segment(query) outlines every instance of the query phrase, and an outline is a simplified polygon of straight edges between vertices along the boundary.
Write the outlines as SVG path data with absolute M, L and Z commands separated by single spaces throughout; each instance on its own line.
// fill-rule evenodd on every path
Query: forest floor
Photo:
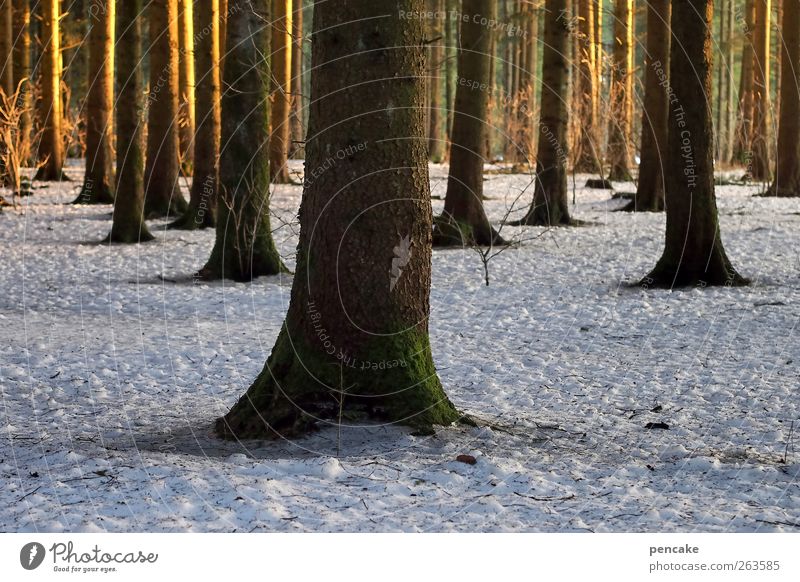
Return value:
M 296 442 L 222 442 L 211 436 L 212 421 L 230 408 L 262 368 L 283 320 L 291 284 L 290 276 L 257 279 L 253 284 L 199 283 L 191 278 L 210 253 L 214 233 L 164 230 L 164 221 L 150 224 L 158 240 L 139 246 L 98 245 L 110 228 L 110 207 L 68 206 L 80 187 L 81 164 L 72 160 L 72 182 L 41 184 L 20 210 L 0 213 L 0 351 L 0 476 L 0 531 L 800 531 L 800 200 L 756 199 L 757 186 L 718 187 L 723 241 L 734 265 L 754 282 L 750 287 L 663 291 L 630 287 L 654 265 L 662 249 L 664 215 L 611 212 L 623 204 L 606 191 L 577 188 L 574 215 L 592 224 L 574 229 L 504 228 L 504 236 L 540 236 L 491 260 L 491 285 L 485 286 L 480 256 L 472 249 L 434 251 L 431 326 L 433 354 L 445 389 L 458 408 L 485 421 L 488 426 L 444 428 L 424 438 L 392 425 L 342 430 L 328 429 Z M 273 211 L 288 223 L 276 232 L 282 254 L 293 265 L 300 186 L 280 186 L 272 198 Z M 527 175 L 488 174 L 486 186 L 488 212 L 494 221 L 531 181 Z M 446 167 L 432 166 L 432 195 L 444 197 Z M 475 466 L 455 461 L 458 454 L 475 455 Z M 530 189 L 518 205 L 530 203 Z

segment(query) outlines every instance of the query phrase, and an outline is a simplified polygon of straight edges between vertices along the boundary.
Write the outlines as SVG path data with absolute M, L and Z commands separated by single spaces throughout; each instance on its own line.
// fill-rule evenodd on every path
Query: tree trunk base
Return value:
M 39 168 L 34 177 L 34 181 L 61 181 L 70 182 L 71 178 L 62 170 L 54 170 L 43 166 Z
M 580 226 L 584 224 L 583 221 L 571 218 L 567 214 L 559 213 L 555 216 L 551 216 L 551 214 L 547 212 L 545 207 L 542 207 L 543 210 L 535 209 L 528 213 L 524 218 L 508 223 L 511 226 L 546 226 L 550 227 L 559 226 Z
M 682 264 L 666 259 L 662 256 L 654 269 L 638 283 L 641 288 L 658 288 L 669 289 L 685 287 L 694 287 L 721 286 L 736 287 L 749 285 L 750 281 L 739 274 L 719 251 L 714 251 L 710 261 L 695 261 L 694 265 L 701 264 L 706 268 L 691 266 L 688 261 Z
M 155 203 L 147 204 L 147 196 L 145 193 L 145 203 L 146 207 L 145 214 L 147 219 L 155 219 L 181 216 L 187 212 L 188 208 L 188 204 L 182 194 L 176 189 L 175 194 L 168 200 Z
M 229 279 L 239 282 L 249 282 L 258 277 L 289 273 L 289 270 L 285 267 L 276 250 L 270 248 L 262 249 L 252 253 L 244 253 L 242 257 L 232 248 L 233 242 L 228 240 L 221 245 L 217 244 L 214 248 L 208 262 L 197 274 L 200 279 L 207 281 Z M 220 246 L 229 248 L 220 250 Z
M 608 175 L 608 180 L 612 181 L 621 182 L 633 182 L 633 177 L 629 170 L 624 168 L 614 166 L 616 167 L 612 167 Z
M 102 240 L 101 244 L 113 243 L 128 244 L 145 243 L 156 239 L 149 231 L 145 225 L 142 225 L 140 229 L 124 228 L 126 229 L 113 228 L 107 237 Z
M 795 185 L 787 187 L 778 187 L 773 183 L 765 192 L 755 195 L 759 197 L 772 197 L 787 198 L 800 197 L 800 185 Z
M 633 199 L 628 201 L 628 203 L 624 206 L 615 210 L 618 212 L 664 212 L 665 210 L 664 199 L 652 199 L 643 201 L 639 201 L 635 196 Z
M 435 425 L 449 425 L 460 420 L 460 415 L 444 393 L 435 371 L 427 338 L 414 332 L 407 332 L 380 338 L 372 350 L 369 361 L 338 359 L 334 356 L 324 357 L 297 338 L 298 334 L 289 334 L 285 325 L 263 370 L 242 398 L 214 425 L 217 435 L 225 439 L 268 439 L 297 437 L 325 425 L 335 426 L 354 421 L 369 420 L 400 424 L 411 427 L 420 433 L 431 434 Z
M 217 225 L 212 212 L 207 209 L 202 209 L 190 203 L 189 207 L 183 215 L 168 225 L 166 228 L 178 230 L 199 230 L 207 228 L 212 228 Z
M 110 188 L 105 185 L 98 187 L 85 183 L 77 197 L 72 203 L 76 205 L 113 204 L 114 200 L 113 194 Z
M 437 248 L 458 247 L 489 246 L 504 246 L 508 244 L 488 222 L 481 224 L 473 224 L 442 216 L 434 218 L 433 247 Z

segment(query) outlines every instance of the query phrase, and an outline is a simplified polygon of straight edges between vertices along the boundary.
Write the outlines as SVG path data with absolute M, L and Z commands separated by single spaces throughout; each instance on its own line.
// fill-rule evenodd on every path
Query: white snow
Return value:
M 110 227 L 110 207 L 69 206 L 80 184 L 81 164 L 74 160 L 69 173 L 76 181 L 48 184 L 23 201 L 23 210 L 0 213 L 0 327 L 1 333 L 0 531 L 798 531 L 800 512 L 800 349 L 796 329 L 800 314 L 800 201 L 753 198 L 756 187 L 718 187 L 723 241 L 733 264 L 754 282 L 750 287 L 696 289 L 672 292 L 627 287 L 653 267 L 662 249 L 664 215 L 616 213 L 608 192 L 577 188 L 574 216 L 597 224 L 567 229 L 503 229 L 503 235 L 546 233 L 520 248 L 506 251 L 490 261 L 491 286 L 484 286 L 480 257 L 470 249 L 434 252 L 431 327 L 433 353 L 446 390 L 458 408 L 485 421 L 487 427 L 442 427 L 434 437 L 420 437 L 394 426 L 344 427 L 340 443 L 335 426 L 296 442 L 222 442 L 212 437 L 211 423 L 235 402 L 261 369 L 282 323 L 291 285 L 290 277 L 261 278 L 252 284 L 199 284 L 190 277 L 208 257 L 214 233 L 165 231 L 163 222 L 151 223 L 157 242 L 127 246 L 98 245 Z M 489 215 L 497 221 L 530 178 L 523 175 L 488 174 L 486 185 Z M 273 211 L 291 223 L 302 188 L 281 185 L 273 197 Z M 290 266 L 296 242 L 296 224 L 277 230 L 279 245 Z M 446 167 L 432 166 L 432 193 L 444 196 Z M 475 466 L 455 461 L 458 454 L 475 455 Z M 648 422 L 667 422 L 669 430 L 645 429 Z

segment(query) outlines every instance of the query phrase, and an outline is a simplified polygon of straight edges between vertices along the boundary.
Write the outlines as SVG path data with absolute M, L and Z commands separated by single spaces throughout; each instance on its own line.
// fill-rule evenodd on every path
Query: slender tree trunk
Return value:
M 519 17 L 525 34 L 518 42 L 519 65 L 515 74 L 516 91 L 513 95 L 515 99 L 516 120 L 514 124 L 516 128 L 514 141 L 510 154 L 513 161 L 529 166 L 533 164 L 535 156 L 534 151 L 535 146 L 534 131 L 535 89 L 538 38 L 538 6 L 532 3 L 517 4 L 521 11 Z
M 117 144 L 116 183 L 112 228 L 105 241 L 120 243 L 136 243 L 154 239 L 144 221 L 144 141 L 143 137 L 144 109 L 144 74 L 141 66 L 142 48 L 142 0 L 121 0 L 117 14 L 116 64 L 118 83 L 118 92 L 116 106 Z
M 274 183 L 290 183 L 288 167 L 289 125 L 291 78 L 291 41 L 292 19 L 291 0 L 272 0 L 273 12 L 272 30 L 271 79 L 272 106 L 271 115 L 271 131 L 269 149 L 270 176 Z
M 219 23 L 219 0 L 197 0 L 195 15 L 197 34 L 197 42 L 194 52 L 194 62 L 197 74 L 195 86 L 196 128 L 194 142 L 194 158 L 193 162 L 194 174 L 190 191 L 189 205 L 185 214 L 171 225 L 174 228 L 190 230 L 215 226 L 219 175 L 218 162 L 220 151 L 221 114 L 220 110 Z
M 64 162 L 64 146 L 62 132 L 61 66 L 59 28 L 60 9 L 58 0 L 42 0 L 40 5 L 42 12 L 41 28 L 43 52 L 39 68 L 40 87 L 41 95 L 39 102 L 39 121 L 42 131 L 38 146 L 38 159 L 42 164 L 35 179 L 44 180 L 63 180 L 62 170 Z
M 645 92 L 642 116 L 641 157 L 636 196 L 624 209 L 630 211 L 664 211 L 665 178 L 664 171 L 668 144 L 669 88 L 670 30 L 670 0 L 650 0 L 647 6 L 647 40 L 645 64 Z
M 13 7 L 13 68 L 14 78 L 13 85 L 15 89 L 19 86 L 20 90 L 18 105 L 22 110 L 19 127 L 22 136 L 20 152 L 20 159 L 26 166 L 30 161 L 30 143 L 32 130 L 30 81 L 31 73 L 31 46 L 30 9 L 29 0 L 15 0 Z
M 290 122 L 291 128 L 291 142 L 289 150 L 289 157 L 293 159 L 301 159 L 305 156 L 303 144 L 304 138 L 303 115 L 303 42 L 303 0 L 293 0 L 292 34 L 293 38 L 291 59 L 292 67 L 292 73 L 291 118 Z
M 480 23 L 480 17 L 495 19 L 495 0 L 463 0 L 462 6 L 463 14 L 468 17 L 461 20 L 458 62 L 459 79 L 469 80 L 459 84 L 456 90 L 455 107 L 450 155 L 450 165 L 444 211 L 442 216 L 436 219 L 433 240 L 435 246 L 489 245 L 503 242 L 488 222 L 483 205 L 483 186 L 484 142 L 488 126 L 488 106 L 492 85 L 490 70 L 492 34 L 490 28 Z
M 595 0 L 579 0 L 579 64 L 577 74 L 577 79 L 580 113 L 580 130 L 577 160 L 575 170 L 579 172 L 585 172 L 594 173 L 600 171 L 600 148 L 596 130 L 598 107 L 598 85 L 596 76 L 597 66 L 596 60 L 595 17 Z
M 545 4 L 545 22 L 541 93 L 541 109 L 538 146 L 536 159 L 537 171 L 533 202 L 528 212 L 518 224 L 554 226 L 574 224 L 569 215 L 567 192 L 567 168 L 568 152 L 567 135 L 569 120 L 567 104 L 569 91 L 569 64 L 568 57 L 570 32 L 569 27 L 571 16 L 568 10 L 568 0 L 547 0 Z
M 229 13 L 228 0 L 219 0 L 220 19 L 219 26 L 220 63 L 220 78 L 224 79 L 224 65 L 227 42 L 226 43 L 227 29 L 227 24 Z
M 209 260 L 200 272 L 201 277 L 208 279 L 230 278 L 239 281 L 249 281 L 259 276 L 276 274 L 285 271 L 273 240 L 269 212 L 269 132 L 270 106 L 267 94 L 269 83 L 270 27 L 263 24 L 270 22 L 270 0 L 229 0 L 229 9 L 224 91 L 222 97 L 221 128 L 222 134 L 219 173 L 219 195 L 216 238 Z
M 148 217 L 180 216 L 187 210 L 187 204 L 179 189 L 179 162 L 180 158 L 178 122 L 179 102 L 178 0 L 151 0 L 149 5 L 150 57 L 150 87 L 148 113 L 147 151 L 145 171 L 145 212 Z
M 179 0 L 179 111 L 180 127 L 179 131 L 180 151 L 183 172 L 187 175 L 192 175 L 193 149 L 196 143 L 195 129 L 196 125 L 195 112 L 195 68 L 193 8 L 194 0 Z
M 83 186 L 75 203 L 84 204 L 105 204 L 112 203 L 114 198 L 114 177 L 113 122 L 112 112 L 114 96 L 114 46 L 115 0 L 92 0 L 88 14 L 90 20 L 88 92 L 86 111 L 86 165 Z
M 16 88 L 14 85 L 14 69 L 13 48 L 14 44 L 13 11 L 11 0 L 0 0 L 0 85 L 7 96 L 12 94 Z
M 800 90 L 798 86 L 798 77 L 800 73 L 800 13 L 800 3 L 790 0 L 784 3 L 782 19 L 782 39 L 781 46 L 782 58 L 781 105 L 778 129 L 778 144 L 775 177 L 767 193 L 771 196 L 792 197 L 800 197 Z
M 423 24 L 420 19 L 384 18 L 388 12 L 423 10 L 422 0 L 378 1 L 365 2 L 319 2 L 315 7 L 311 106 L 309 122 L 306 183 L 300 212 L 301 227 L 297 266 L 287 318 L 263 372 L 228 414 L 217 422 L 217 432 L 224 437 L 253 438 L 299 435 L 320 424 L 341 425 L 346 419 L 363 417 L 411 426 L 422 433 L 458 420 L 459 415 L 442 390 L 432 359 L 428 333 L 429 295 L 431 276 L 431 225 L 424 120 L 424 63 Z M 330 163 L 339 164 L 325 172 Z
M 755 22 L 755 0 L 746 0 L 745 4 L 744 25 L 745 36 L 743 46 L 739 94 L 739 115 L 734 153 L 734 157 L 749 164 L 749 159 L 751 155 L 752 139 L 754 123 L 753 117 L 755 44 L 754 36 Z
M 457 77 L 458 47 L 458 40 L 459 32 L 456 18 L 451 17 L 453 14 L 460 15 L 460 4 L 459 0 L 446 0 L 447 4 L 448 18 L 445 30 L 447 36 L 446 53 L 447 62 L 446 71 L 447 115 L 447 135 L 449 140 L 452 133 L 453 118 L 454 112 Z
M 611 87 L 612 111 L 609 128 L 608 158 L 610 165 L 609 179 L 619 181 L 632 181 L 630 169 L 631 153 L 630 154 L 632 125 L 631 113 L 633 88 L 633 17 L 632 0 L 616 0 L 615 8 L 613 65 Z
M 445 5 L 444 0 L 434 0 L 434 11 L 436 15 L 432 21 L 432 37 L 430 47 L 430 80 L 429 155 L 431 162 L 440 163 L 444 161 L 446 155 L 447 137 L 445 131 L 445 123 L 446 111 L 443 101 L 443 88 L 445 65 L 444 59 L 445 55 L 444 27 L 446 22 L 443 17 Z
M 671 96 L 666 167 L 666 232 L 664 253 L 654 269 L 641 283 L 647 287 L 679 287 L 697 285 L 738 285 L 747 283 L 732 266 L 726 255 L 721 241 L 714 190 L 713 137 L 710 101 L 712 93 L 712 58 L 711 29 L 713 18 L 713 0 L 683 0 L 673 3 L 671 23 L 674 50 L 670 56 L 670 81 L 673 92 Z
M 754 68 L 754 92 L 753 97 L 754 119 L 754 132 L 752 138 L 752 157 L 750 165 L 750 175 L 754 180 L 765 181 L 769 180 L 771 176 L 770 170 L 769 151 L 771 142 L 770 97 L 770 34 L 771 0 L 755 0 L 756 10 L 756 16 L 754 36 L 755 51 Z

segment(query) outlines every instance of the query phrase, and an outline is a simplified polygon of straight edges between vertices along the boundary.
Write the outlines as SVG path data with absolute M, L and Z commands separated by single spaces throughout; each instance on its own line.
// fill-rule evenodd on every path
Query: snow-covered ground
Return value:
M 110 207 L 72 206 L 82 172 L 76 161 L 69 172 L 77 181 L 47 185 L 23 201 L 24 210 L 0 213 L 0 350 L 0 421 L 0 531 L 797 531 L 800 527 L 800 260 L 800 200 L 754 199 L 752 187 L 728 186 L 718 188 L 723 240 L 734 265 L 754 282 L 747 288 L 649 292 L 626 286 L 646 274 L 661 253 L 664 215 L 615 213 L 607 191 L 577 189 L 574 215 L 593 225 L 555 230 L 491 260 L 491 286 L 485 287 L 479 255 L 470 249 L 434 252 L 431 327 L 434 356 L 447 392 L 461 410 L 483 419 L 491 428 L 446 427 L 428 438 L 391 426 L 345 429 L 339 444 L 335 428 L 296 442 L 220 442 L 211 436 L 211 423 L 234 403 L 261 369 L 284 318 L 291 278 L 261 278 L 252 284 L 197 284 L 191 277 L 209 255 L 214 233 L 166 231 L 163 223 L 151 223 L 157 242 L 130 246 L 97 245 L 110 227 Z M 524 175 L 489 174 L 486 182 L 490 217 L 497 220 L 530 179 Z M 295 214 L 302 189 L 285 185 L 273 196 L 273 210 L 288 221 Z M 297 239 L 288 225 L 277 232 L 282 252 L 290 262 Z M 432 167 L 432 194 L 444 196 L 446 167 Z M 544 229 L 505 229 L 503 235 L 529 236 Z M 455 461 L 459 453 L 477 456 L 475 466 Z M 645 428 L 660 421 L 668 430 Z

